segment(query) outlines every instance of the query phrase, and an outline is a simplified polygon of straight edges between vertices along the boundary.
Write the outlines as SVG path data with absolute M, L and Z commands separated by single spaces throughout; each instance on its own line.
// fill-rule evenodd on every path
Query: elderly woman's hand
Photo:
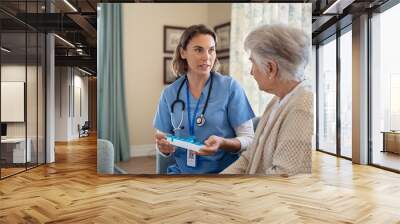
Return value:
M 212 135 L 204 142 L 205 146 L 206 147 L 201 148 L 201 150 L 195 154 L 199 155 L 214 155 L 222 145 L 223 144 L 225 139 L 221 137 L 213 135 Z

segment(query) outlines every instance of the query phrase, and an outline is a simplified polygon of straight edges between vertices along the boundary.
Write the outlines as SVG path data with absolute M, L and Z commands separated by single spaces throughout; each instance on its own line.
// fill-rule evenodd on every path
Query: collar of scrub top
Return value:
M 171 122 L 173 126 L 173 131 L 185 129 L 183 128 L 185 127 L 181 126 L 183 119 L 183 114 L 185 110 L 185 106 L 186 106 L 184 101 L 180 99 L 180 96 L 181 90 L 183 86 L 187 81 L 187 75 L 185 75 L 178 89 L 177 96 L 176 94 L 176 99 L 172 102 L 171 107 L 171 114 L 175 112 L 174 111 L 175 104 L 179 104 L 178 103 L 182 105 L 182 112 L 180 121 L 177 127 L 174 126 L 174 123 L 171 115 Z M 210 84 L 207 97 L 206 102 L 204 107 L 200 118 L 204 120 L 202 121 L 205 121 L 204 116 L 204 114 L 208 105 L 208 103 L 210 95 L 212 89 L 213 79 L 213 72 L 210 73 L 210 78 L 207 80 L 206 85 L 210 79 Z

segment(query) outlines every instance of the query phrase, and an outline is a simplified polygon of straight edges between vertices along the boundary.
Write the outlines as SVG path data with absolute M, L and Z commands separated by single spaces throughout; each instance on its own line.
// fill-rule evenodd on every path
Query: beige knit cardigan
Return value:
M 267 106 L 263 114 L 257 127 L 253 143 L 241 155 L 238 160 L 221 172 L 223 174 L 260 174 L 269 175 L 274 174 L 293 175 L 301 173 L 311 173 L 311 156 L 313 128 L 313 94 L 308 88 L 301 84 L 298 89 L 291 95 L 287 102 L 277 110 L 271 124 L 267 127 L 267 122 L 271 113 L 272 109 L 278 98 L 275 96 Z

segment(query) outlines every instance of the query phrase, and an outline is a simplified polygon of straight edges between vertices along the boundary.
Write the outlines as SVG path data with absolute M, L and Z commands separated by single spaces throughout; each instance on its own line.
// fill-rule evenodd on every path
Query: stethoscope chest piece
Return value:
M 205 119 L 203 114 L 202 114 L 196 118 L 196 125 L 200 127 L 204 125 L 205 123 Z
M 172 130 L 174 131 L 183 129 L 182 123 L 183 119 L 183 114 L 185 110 L 185 102 L 179 98 L 181 90 L 183 86 L 187 82 L 187 76 L 185 76 L 179 87 L 177 92 L 176 99 L 172 102 L 171 107 L 171 122 L 174 129 Z M 196 125 L 199 127 L 205 126 L 204 125 L 206 121 L 205 120 L 204 114 L 207 108 L 209 99 L 211 94 L 213 82 L 213 74 L 211 73 L 209 89 L 208 92 L 204 108 L 200 115 L 195 120 Z M 175 125 L 173 121 L 173 118 L 172 113 L 174 113 L 174 108 L 176 104 L 181 104 L 182 106 L 182 112 L 180 121 L 177 127 L 175 127 Z M 188 119 L 189 117 L 190 111 L 190 107 L 188 105 Z M 187 100 L 189 105 L 190 105 L 189 101 L 189 97 L 187 94 Z M 196 113 L 196 109 L 193 115 L 194 117 Z M 192 121 L 189 121 L 189 127 L 191 122 Z M 189 93 L 189 90 L 187 90 L 187 93 Z

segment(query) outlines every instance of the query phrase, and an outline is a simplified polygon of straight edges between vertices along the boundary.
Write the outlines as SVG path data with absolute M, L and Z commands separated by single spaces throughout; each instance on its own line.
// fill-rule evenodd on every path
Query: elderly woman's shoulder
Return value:
M 300 87 L 296 95 L 296 100 L 292 101 L 294 102 L 294 107 L 298 109 L 307 110 L 307 111 L 313 109 L 314 94 L 311 89 L 311 88 L 305 85 Z
M 302 85 L 300 90 L 301 90 L 304 96 L 309 99 L 309 98 L 313 98 L 314 94 L 312 88 L 313 87 L 309 84 L 306 84 Z

